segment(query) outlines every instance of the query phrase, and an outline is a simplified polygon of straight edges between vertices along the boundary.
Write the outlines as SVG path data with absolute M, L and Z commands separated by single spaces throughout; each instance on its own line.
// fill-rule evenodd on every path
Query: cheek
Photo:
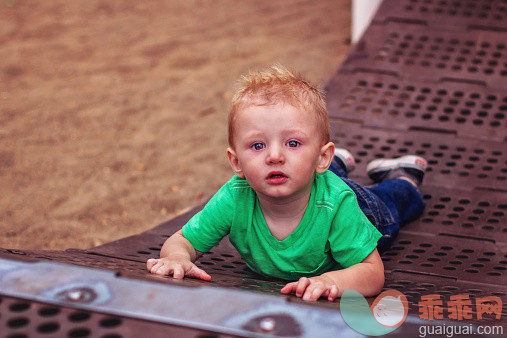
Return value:
M 238 159 L 238 163 L 244 173 L 248 173 L 247 174 L 256 172 L 258 168 L 258 160 L 254 157 L 246 155 L 244 155 L 239 158 Z
M 306 154 L 306 156 L 301 156 L 300 161 L 300 165 L 305 168 L 312 169 L 316 168 L 320 158 L 321 157 L 317 156 L 315 152 L 311 152 L 311 153 Z

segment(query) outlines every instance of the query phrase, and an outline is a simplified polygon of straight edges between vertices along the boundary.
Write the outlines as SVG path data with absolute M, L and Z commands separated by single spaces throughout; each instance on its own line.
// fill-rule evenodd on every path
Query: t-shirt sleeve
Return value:
M 215 194 L 201 211 L 196 214 L 183 226 L 182 231 L 185 238 L 190 241 L 195 250 L 202 252 L 207 252 L 213 247 L 219 243 L 221 239 L 229 233 L 235 206 L 234 205 L 234 199 L 228 182 Z
M 335 217 L 330 229 L 329 240 L 331 252 L 333 257 L 343 268 L 347 268 L 364 260 L 376 247 L 377 243 L 381 236 L 380 232 L 374 227 L 361 210 L 358 204 L 355 194 L 351 191 L 342 191 L 340 195 L 341 200 Z

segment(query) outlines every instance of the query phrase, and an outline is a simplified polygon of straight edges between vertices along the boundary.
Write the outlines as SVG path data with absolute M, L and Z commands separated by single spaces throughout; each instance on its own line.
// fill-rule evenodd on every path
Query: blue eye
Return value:
M 288 147 L 298 147 L 300 144 L 300 142 L 293 140 L 288 141 L 286 144 Z
M 250 147 L 253 148 L 255 150 L 260 150 L 264 148 L 265 146 L 264 144 L 260 143 L 255 143 Z

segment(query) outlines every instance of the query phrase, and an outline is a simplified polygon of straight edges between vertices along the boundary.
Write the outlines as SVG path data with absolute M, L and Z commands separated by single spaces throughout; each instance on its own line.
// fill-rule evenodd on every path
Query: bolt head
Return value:
M 274 330 L 276 326 L 276 323 L 274 319 L 269 317 L 266 317 L 261 320 L 259 324 L 260 327 L 263 331 L 270 332 Z
M 83 292 L 79 290 L 74 290 L 69 292 L 68 292 L 66 296 L 67 299 L 73 301 L 79 301 L 83 296 Z

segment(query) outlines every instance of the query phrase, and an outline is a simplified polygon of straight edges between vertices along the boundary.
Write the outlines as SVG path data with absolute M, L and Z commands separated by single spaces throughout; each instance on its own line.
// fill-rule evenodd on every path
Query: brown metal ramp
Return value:
M 358 167 L 351 177 L 364 184 L 370 183 L 365 174 L 366 163 L 374 158 L 393 157 L 411 153 L 423 155 L 430 163 L 422 190 L 427 206 L 423 215 L 403 226 L 397 239 L 382 255 L 386 271 L 385 289 L 397 289 L 407 296 L 410 306 L 408 320 L 391 336 L 416 336 L 420 325 L 505 325 L 507 296 L 506 272 L 507 266 L 507 150 L 506 146 L 507 80 L 507 3 L 501 0 L 464 1 L 410 0 L 384 0 L 370 26 L 326 88 L 329 112 L 332 119 L 332 137 L 337 146 L 348 148 L 357 159 Z M 282 336 L 357 336 L 339 316 L 339 301 L 308 304 L 293 296 L 281 296 L 278 291 L 285 282 L 265 278 L 250 271 L 226 238 L 196 263 L 212 275 L 212 282 L 187 279 L 180 281 L 147 273 L 145 265 L 148 258 L 156 257 L 165 239 L 179 229 L 201 206 L 143 233 L 86 250 L 46 251 L 0 250 L 0 330 L 2 337 L 45 336 L 96 337 L 136 337 L 144 333 L 153 336 L 246 336 L 270 334 Z M 501 321 L 493 314 L 479 315 L 474 309 L 472 318 L 461 321 L 423 321 L 419 318 L 421 297 L 433 294 L 442 296 L 445 315 L 450 314 L 446 303 L 454 295 L 468 295 L 472 301 L 491 296 L 500 297 L 503 303 Z M 270 331 L 263 327 L 264 319 L 273 319 L 277 326 Z

